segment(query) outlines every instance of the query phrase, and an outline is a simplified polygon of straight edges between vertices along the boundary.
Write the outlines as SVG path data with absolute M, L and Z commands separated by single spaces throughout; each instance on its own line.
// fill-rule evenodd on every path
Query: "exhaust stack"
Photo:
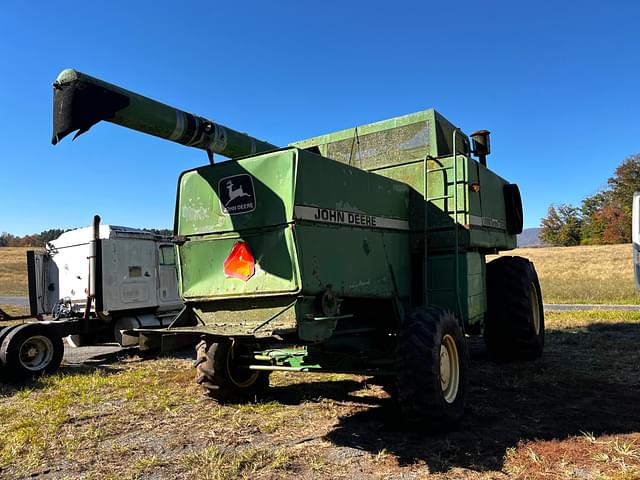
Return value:
M 486 130 L 480 130 L 471 134 L 473 145 L 473 153 L 478 157 L 479 161 L 482 165 L 486 166 L 486 156 L 490 154 L 490 131 Z

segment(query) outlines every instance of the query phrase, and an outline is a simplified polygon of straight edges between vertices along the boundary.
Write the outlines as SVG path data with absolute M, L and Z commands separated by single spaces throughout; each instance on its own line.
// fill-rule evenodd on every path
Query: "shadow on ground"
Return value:
M 400 464 L 407 465 L 421 460 L 427 463 L 431 472 L 444 472 L 455 466 L 483 471 L 502 469 L 506 451 L 521 441 L 540 439 L 561 439 L 589 432 L 596 435 L 640 432 L 640 413 L 636 407 L 640 392 L 640 353 L 640 326 L 624 324 L 592 324 L 588 328 L 547 332 L 547 345 L 544 357 L 538 361 L 525 363 L 496 363 L 486 359 L 482 343 L 474 341 L 471 346 L 470 381 L 465 418 L 457 427 L 447 433 L 431 434 L 400 426 L 396 410 L 391 401 L 373 397 L 368 399 L 373 406 L 357 413 L 340 418 L 339 422 L 325 437 L 335 445 L 361 449 L 375 454 L 383 450 L 395 455 Z M 348 398 L 353 385 L 347 385 L 340 398 Z

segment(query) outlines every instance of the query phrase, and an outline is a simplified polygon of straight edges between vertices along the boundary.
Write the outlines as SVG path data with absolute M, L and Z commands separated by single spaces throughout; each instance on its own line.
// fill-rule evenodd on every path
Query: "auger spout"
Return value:
M 87 131 L 94 125 L 103 120 L 188 146 L 205 150 L 211 159 L 214 153 L 231 158 L 235 158 L 276 149 L 279 147 L 229 128 L 202 117 L 188 113 L 95 78 L 73 69 L 66 69 L 61 72 L 53 84 L 53 129 L 52 144 L 56 144 L 70 133 L 77 131 L 75 137 Z

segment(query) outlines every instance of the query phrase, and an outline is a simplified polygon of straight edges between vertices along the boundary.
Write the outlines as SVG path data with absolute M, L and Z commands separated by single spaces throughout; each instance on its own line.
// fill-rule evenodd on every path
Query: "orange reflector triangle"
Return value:
M 235 243 L 228 257 L 224 262 L 224 272 L 226 276 L 235 278 L 246 281 L 254 275 L 255 271 L 255 261 L 247 243 L 240 241 Z

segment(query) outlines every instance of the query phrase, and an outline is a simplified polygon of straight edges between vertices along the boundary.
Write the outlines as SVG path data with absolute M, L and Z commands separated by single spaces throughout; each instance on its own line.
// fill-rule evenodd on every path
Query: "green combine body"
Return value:
M 473 137 L 474 160 L 470 139 L 434 109 L 293 143 L 280 149 L 194 115 L 188 114 L 75 71 L 66 69 L 54 84 L 54 143 L 72 131 L 83 132 L 102 119 L 195 147 L 234 158 L 183 172 L 178 183 L 175 224 L 180 292 L 186 306 L 168 330 L 137 330 L 143 347 L 167 345 L 180 336 L 203 338 L 197 349 L 197 381 L 219 400 L 256 394 L 267 385 L 270 370 L 344 372 L 374 375 L 396 384 L 401 409 L 407 418 L 433 424 L 454 422 L 463 412 L 466 381 L 466 335 L 484 333 L 490 353 L 501 356 L 534 358 L 542 352 L 544 326 L 540 290 L 532 264 L 523 259 L 508 256 L 487 266 L 484 255 L 514 248 L 523 222 L 518 189 L 485 167 L 489 132 Z

